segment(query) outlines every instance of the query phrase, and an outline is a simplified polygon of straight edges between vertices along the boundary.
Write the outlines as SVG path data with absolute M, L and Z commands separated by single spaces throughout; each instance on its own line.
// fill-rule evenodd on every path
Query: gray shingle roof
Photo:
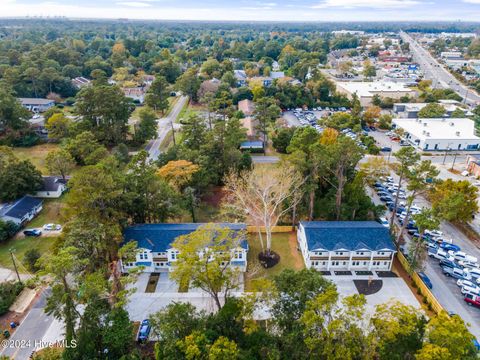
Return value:
M 335 251 L 341 249 L 350 250 L 358 250 L 362 249 L 375 250 L 396 250 L 390 235 L 389 230 L 380 224 L 374 221 L 315 221 L 311 222 L 299 222 L 304 227 L 309 251 L 320 249 L 331 251 Z
M 25 196 L 20 199 L 11 205 L 8 205 L 0 210 L 0 216 L 7 216 L 12 218 L 21 219 L 39 205 L 43 203 L 42 199 L 38 199 L 30 196 Z

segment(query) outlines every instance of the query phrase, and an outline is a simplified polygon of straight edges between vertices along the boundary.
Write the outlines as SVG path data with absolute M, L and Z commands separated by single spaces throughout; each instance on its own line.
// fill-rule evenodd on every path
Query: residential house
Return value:
M 377 222 L 371 221 L 314 221 L 312 222 L 300 222 L 298 227 L 297 236 L 298 245 L 304 259 L 306 267 L 322 271 L 347 271 L 351 270 L 362 271 L 380 270 L 385 271 L 391 270 L 396 248 L 393 243 L 388 229 Z
M 147 89 L 147 87 L 143 86 L 139 87 L 127 88 L 122 88 L 122 92 L 123 91 L 125 96 L 129 98 L 133 99 L 133 101 L 138 103 L 141 104 L 144 102 Z
M 129 227 L 124 231 L 124 242 L 137 241 L 138 251 L 134 262 L 121 262 L 122 272 L 126 272 L 130 269 L 140 266 L 144 267 L 144 272 L 166 272 L 172 270 L 172 265 L 178 258 L 179 251 L 171 246 L 175 239 L 180 236 L 189 234 L 206 224 L 194 223 L 190 223 L 170 224 L 163 223 L 159 224 L 142 224 Z M 247 256 L 249 248 L 247 240 L 245 237 L 232 252 L 232 257 L 229 265 L 239 267 L 244 273 L 247 268 Z M 246 224 L 239 224 L 221 223 L 220 226 L 229 228 L 234 231 L 241 231 L 246 230 Z
M 41 98 L 19 98 L 18 100 L 20 101 L 23 107 L 32 112 L 38 113 L 39 112 L 44 112 L 55 105 L 55 101 L 53 100 Z
M 234 76 L 237 82 L 237 85 L 241 87 L 247 85 L 247 76 L 245 71 L 243 70 L 234 70 Z
M 42 188 L 33 195 L 33 196 L 41 198 L 59 198 L 67 189 L 66 184 L 67 180 L 63 180 L 63 178 L 58 176 L 42 176 L 43 183 Z
M 264 145 L 263 141 L 259 140 L 255 140 L 257 141 L 245 141 L 240 144 L 240 150 L 244 151 L 257 152 L 264 152 Z
M 91 81 L 89 79 L 82 77 L 77 77 L 73 79 L 72 78 L 72 83 L 76 88 L 80 89 L 87 86 L 91 85 Z
M 31 220 L 42 210 L 43 200 L 33 197 L 29 196 L 25 196 L 20 199 L 10 204 L 7 204 L 0 208 L 0 219 L 6 222 L 11 221 L 18 225 L 22 225 L 27 222 Z

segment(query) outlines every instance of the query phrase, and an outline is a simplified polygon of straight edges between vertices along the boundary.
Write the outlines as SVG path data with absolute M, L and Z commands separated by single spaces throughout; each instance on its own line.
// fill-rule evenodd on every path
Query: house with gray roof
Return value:
M 377 270 L 390 272 L 396 248 L 391 239 L 389 230 L 376 221 L 313 221 L 311 222 L 300 222 L 298 228 L 297 239 L 306 267 L 322 271 L 342 271 L 346 270 L 365 271 Z
M 36 113 L 40 112 L 44 112 L 55 105 L 55 101 L 53 100 L 42 98 L 20 98 L 17 100 L 19 100 L 23 107 L 32 112 Z
M 22 225 L 31 220 L 42 210 L 43 202 L 42 200 L 29 196 L 25 196 L 20 199 L 12 203 L 4 205 L 0 209 L 0 219 L 6 222 L 11 221 L 18 225 Z
M 128 270 L 137 267 L 142 266 L 144 272 L 166 272 L 172 270 L 172 265 L 177 259 L 179 251 L 170 246 L 178 237 L 189 234 L 206 224 L 198 223 L 161 223 L 157 224 L 140 224 L 131 226 L 125 229 L 124 234 L 124 243 L 136 240 L 138 251 L 134 262 L 122 262 L 121 267 L 123 272 L 128 272 Z M 247 268 L 247 263 L 248 243 L 246 238 L 241 238 L 237 248 L 233 249 L 230 265 L 240 268 L 244 273 Z M 241 224 L 222 223 L 217 225 L 228 228 L 235 232 L 246 231 L 246 224 Z
M 61 176 L 43 176 L 42 179 L 43 181 L 42 188 L 34 194 L 35 197 L 44 198 L 59 198 L 67 189 L 67 179 L 64 180 Z

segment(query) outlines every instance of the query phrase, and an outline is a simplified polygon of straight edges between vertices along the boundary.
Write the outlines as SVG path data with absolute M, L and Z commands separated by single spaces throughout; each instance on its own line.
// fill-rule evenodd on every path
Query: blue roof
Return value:
M 33 211 L 33 209 L 37 207 L 44 202 L 40 199 L 29 196 L 24 196 L 16 202 L 11 205 L 7 205 L 0 215 L 20 219 L 22 219 L 24 216 Z
M 206 224 L 200 223 L 192 223 L 170 224 L 163 223 L 159 224 L 139 224 L 126 228 L 124 232 L 124 242 L 137 241 L 138 245 L 138 248 L 148 249 L 154 252 L 163 252 L 168 250 L 177 237 L 188 234 L 196 230 L 201 226 Z M 217 225 L 238 231 L 242 230 L 246 230 L 246 224 L 241 224 L 222 223 Z M 245 249 L 248 249 L 248 244 L 246 239 L 242 239 L 240 246 Z
M 304 227 L 309 251 L 320 249 L 331 251 L 343 249 L 352 251 L 364 249 L 373 250 L 387 250 L 395 251 L 396 249 L 393 243 L 388 229 L 377 222 L 373 221 L 315 221 L 311 222 L 299 222 Z
M 240 148 L 263 148 L 263 142 L 261 141 L 245 141 L 240 144 Z

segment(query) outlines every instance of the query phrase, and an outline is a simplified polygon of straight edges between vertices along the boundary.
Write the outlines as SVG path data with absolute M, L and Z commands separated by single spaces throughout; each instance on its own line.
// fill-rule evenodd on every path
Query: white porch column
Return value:
M 353 251 L 350 251 L 349 262 L 348 266 L 348 270 L 352 269 L 351 268 L 352 262 L 352 255 Z
M 369 272 L 371 270 L 373 262 L 373 256 L 374 252 L 373 250 L 371 251 L 370 262 L 368 268 Z
M 330 269 L 331 261 L 331 253 L 333 252 L 329 251 L 329 253 L 327 265 L 327 271 L 331 270 Z

